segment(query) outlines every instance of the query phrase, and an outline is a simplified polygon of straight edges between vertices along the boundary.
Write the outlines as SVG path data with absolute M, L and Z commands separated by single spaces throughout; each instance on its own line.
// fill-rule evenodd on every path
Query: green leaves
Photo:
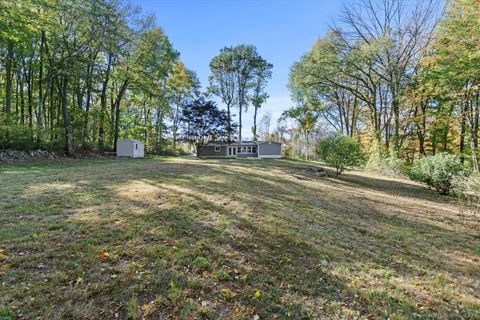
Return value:
M 322 140 L 319 144 L 317 150 L 318 155 L 326 164 L 335 168 L 337 177 L 343 172 L 345 168 L 360 165 L 363 161 L 363 155 L 359 144 L 355 140 L 340 133 L 336 133 Z

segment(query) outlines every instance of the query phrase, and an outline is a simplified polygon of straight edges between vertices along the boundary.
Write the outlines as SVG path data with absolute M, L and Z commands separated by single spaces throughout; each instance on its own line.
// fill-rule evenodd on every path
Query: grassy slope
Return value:
M 173 318 L 252 319 L 256 313 L 261 319 L 282 318 L 304 319 L 358 318 L 419 318 L 468 319 L 479 318 L 480 298 L 480 243 L 478 218 L 459 215 L 459 209 L 452 201 L 408 182 L 353 172 L 337 179 L 315 177 L 300 169 L 312 164 L 282 160 L 210 160 L 158 158 L 133 160 L 85 160 L 0 166 L 0 315 L 13 314 L 27 318 L 120 318 L 133 317 Z

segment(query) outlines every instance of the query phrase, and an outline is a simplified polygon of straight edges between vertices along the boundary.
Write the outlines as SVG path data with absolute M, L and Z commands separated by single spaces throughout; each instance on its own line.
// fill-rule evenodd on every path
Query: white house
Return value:
M 141 142 L 137 140 L 131 139 L 122 139 L 117 142 L 117 149 L 116 147 L 117 152 L 116 153 L 117 157 L 131 157 L 135 158 L 144 157 L 144 143 Z

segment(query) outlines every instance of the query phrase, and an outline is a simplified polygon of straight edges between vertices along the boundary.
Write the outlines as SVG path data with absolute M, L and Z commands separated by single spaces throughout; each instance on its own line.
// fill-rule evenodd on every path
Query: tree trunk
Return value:
M 73 137 L 72 135 L 71 126 L 67 102 L 68 76 L 64 76 L 59 85 L 59 93 L 61 97 L 61 106 L 63 118 L 63 124 L 65 136 L 66 148 L 66 152 L 67 156 L 72 156 L 74 153 Z
M 227 109 L 228 125 L 227 130 L 228 138 L 228 142 L 231 142 L 232 140 L 232 135 L 231 118 L 231 110 L 230 103 L 227 103 Z
M 24 89 L 23 80 L 20 84 L 20 124 L 22 124 L 22 126 L 25 122 L 25 104 L 24 93 Z
M 103 153 L 105 146 L 105 127 L 104 129 L 105 121 L 105 115 L 107 108 L 107 89 L 109 81 L 112 59 L 112 57 L 109 53 L 108 58 L 107 67 L 105 76 L 105 80 L 103 81 L 100 99 L 101 100 L 101 104 L 99 122 L 99 129 L 98 144 L 99 152 Z
M 11 113 L 12 91 L 12 69 L 14 54 L 14 45 L 12 41 L 7 42 L 7 53 L 5 70 L 6 72 L 6 80 L 5 85 L 6 83 L 5 91 L 6 89 L 5 96 L 5 111 L 7 115 Z
M 43 129 L 44 116 L 43 105 L 44 107 L 43 80 L 43 50 L 45 39 L 45 31 L 41 30 L 41 40 L 39 56 L 39 67 L 38 90 L 38 98 L 37 119 L 38 127 L 39 129 Z M 40 133 L 37 138 L 39 142 L 40 140 Z
M 239 101 L 239 122 L 238 141 L 242 142 L 242 109 L 243 107 L 241 103 Z
M 258 106 L 254 106 L 254 116 L 253 121 L 254 119 L 253 130 L 253 140 L 255 141 L 259 140 L 257 138 L 257 112 L 259 107 Z
M 120 104 L 123 97 L 128 87 L 129 79 L 125 79 L 123 83 L 118 94 L 114 104 L 115 108 L 115 120 L 114 141 L 114 150 L 117 151 L 117 143 L 119 135 L 120 114 Z
M 465 143 L 466 123 L 466 114 L 468 106 L 466 102 L 462 102 L 461 109 L 462 110 L 461 115 L 461 126 L 460 141 L 459 145 L 460 159 L 461 163 L 464 164 L 465 158 L 464 154 L 465 148 Z
M 94 65 L 93 61 L 87 68 L 87 81 L 86 98 L 85 117 L 84 122 L 83 137 L 83 141 L 89 140 L 88 139 L 88 130 L 89 114 L 91 102 L 92 81 L 92 77 Z
M 177 140 L 178 122 L 179 112 L 179 105 L 177 102 L 176 107 L 175 114 L 174 118 L 172 131 L 173 137 L 173 146 L 174 150 L 176 150 Z

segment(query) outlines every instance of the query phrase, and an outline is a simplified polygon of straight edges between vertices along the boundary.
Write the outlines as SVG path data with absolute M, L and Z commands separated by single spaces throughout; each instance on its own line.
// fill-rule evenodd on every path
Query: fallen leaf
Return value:
M 99 258 L 102 262 L 103 261 L 107 260 L 109 256 L 109 253 L 106 251 L 102 251 L 101 253 L 100 251 Z

